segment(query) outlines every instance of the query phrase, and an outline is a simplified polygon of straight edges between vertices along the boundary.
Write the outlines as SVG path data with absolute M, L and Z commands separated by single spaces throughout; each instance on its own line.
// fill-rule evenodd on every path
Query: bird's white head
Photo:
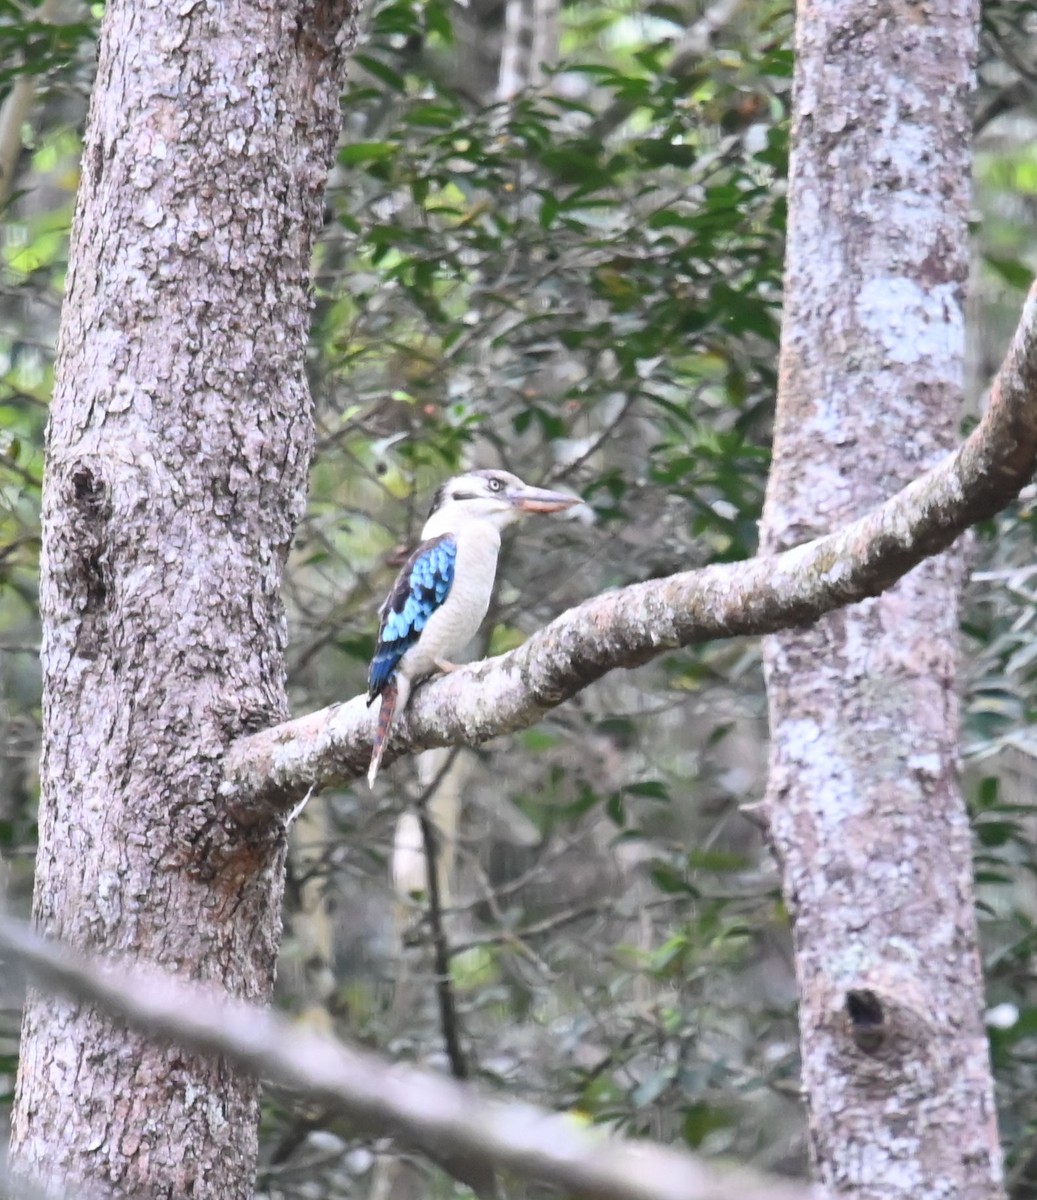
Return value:
M 513 474 L 499 469 L 470 471 L 447 480 L 437 491 L 423 533 L 424 539 L 455 531 L 467 522 L 484 522 L 500 530 L 529 513 L 555 513 L 579 503 L 579 497 L 530 486 Z

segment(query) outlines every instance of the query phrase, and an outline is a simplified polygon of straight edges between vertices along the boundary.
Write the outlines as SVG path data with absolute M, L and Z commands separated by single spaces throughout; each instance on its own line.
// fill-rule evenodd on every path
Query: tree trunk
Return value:
M 958 607 L 964 564 L 960 546 L 916 569 L 891 591 L 800 630 L 768 637 L 765 652 L 773 741 L 767 813 L 795 931 L 804 1076 L 814 1157 L 821 1178 L 834 1194 L 889 1199 L 937 1194 L 978 1200 L 1000 1195 L 1001 1166 L 986 1042 L 971 874 L 971 838 L 959 780 Z M 937 461 L 956 442 L 964 379 L 963 303 L 968 264 L 970 110 L 978 12 L 971 0 L 944 0 L 920 10 L 855 0 L 822 0 L 798 5 L 796 82 L 785 303 L 775 455 L 765 514 L 765 547 L 772 552 L 827 531 L 861 514 Z
M 84 155 L 50 428 L 44 506 L 44 754 L 35 916 L 41 931 L 79 947 L 153 962 L 251 1000 L 269 997 L 279 937 L 284 831 L 281 821 L 239 828 L 216 799 L 224 749 L 234 737 L 285 718 L 284 617 L 279 592 L 284 561 L 304 500 L 312 437 L 303 355 L 307 335 L 309 259 L 337 134 L 344 59 L 356 35 L 352 0 L 155 4 L 116 0 L 106 8 Z M 85 1006 L 34 994 L 25 1014 L 13 1146 L 18 1168 L 69 1194 L 244 1197 L 252 1191 L 258 1110 L 258 1085 L 225 1065 L 137 1036 Z

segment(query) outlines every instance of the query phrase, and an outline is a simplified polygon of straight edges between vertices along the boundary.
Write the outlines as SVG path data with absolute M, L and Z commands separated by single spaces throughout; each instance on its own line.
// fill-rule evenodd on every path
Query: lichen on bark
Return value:
M 804 1078 L 814 1162 L 831 1193 L 886 1200 L 924 1195 L 990 1200 L 1001 1195 L 1001 1165 L 986 1041 L 971 878 L 971 839 L 959 776 L 958 605 L 965 563 L 959 546 L 917 567 L 883 595 L 824 617 L 809 629 L 775 634 L 764 644 L 773 746 L 765 810 L 795 931 Z M 764 544 L 771 551 L 826 533 L 905 485 L 955 444 L 963 396 L 963 305 L 968 266 L 969 108 L 978 14 L 970 0 L 949 0 L 922 10 L 850 0 L 799 4 L 789 232 L 775 453 L 765 509 Z M 872 547 L 877 558 L 894 552 L 900 532 L 894 527 Z

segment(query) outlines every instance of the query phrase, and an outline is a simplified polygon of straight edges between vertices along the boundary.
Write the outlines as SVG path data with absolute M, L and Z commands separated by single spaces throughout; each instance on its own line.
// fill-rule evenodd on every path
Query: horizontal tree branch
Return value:
M 302 1096 L 344 1114 L 370 1133 L 394 1136 L 418 1148 L 434 1145 L 439 1153 L 485 1169 L 509 1171 L 594 1200 L 820 1200 L 820 1193 L 806 1185 L 708 1164 L 691 1154 L 646 1142 L 623 1141 L 598 1130 L 583 1129 L 571 1119 L 524 1104 L 492 1100 L 473 1088 L 427 1071 L 397 1065 L 296 1025 L 271 1011 L 224 999 L 219 994 L 157 971 L 100 964 L 38 937 L 24 924 L 0 918 L 0 949 L 25 963 L 42 985 L 96 1005 L 143 1031 L 168 1038 L 190 1050 L 221 1055 L 241 1069 L 295 1090 Z
M 615 668 L 639 665 L 670 649 L 741 635 L 760 635 L 811 622 L 830 610 L 879 594 L 922 560 L 946 548 L 969 527 L 1006 507 L 1028 480 L 1037 462 L 1037 284 L 1033 285 L 1009 350 L 994 383 L 984 419 L 959 449 L 878 508 L 841 529 L 780 554 L 709 567 L 625 587 L 595 597 L 564 613 L 508 654 L 479 662 L 419 688 L 396 728 L 383 761 L 437 746 L 478 743 L 533 725 L 542 715 Z M 233 816 L 247 824 L 288 810 L 311 790 L 363 776 L 369 756 L 373 719 L 361 696 L 238 740 L 228 751 L 222 793 Z

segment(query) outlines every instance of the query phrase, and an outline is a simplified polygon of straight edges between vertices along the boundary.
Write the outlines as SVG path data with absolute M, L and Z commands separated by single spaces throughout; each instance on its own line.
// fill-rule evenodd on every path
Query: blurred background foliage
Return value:
M 463 465 L 502 465 L 531 480 L 576 489 L 586 501 L 572 520 L 529 523 L 507 547 L 483 651 L 507 650 L 560 610 L 608 587 L 753 553 L 767 467 L 777 352 L 793 18 L 787 3 L 590 0 L 370 0 L 343 104 L 344 128 L 315 262 L 313 331 L 307 359 L 319 436 L 308 504 L 287 581 L 292 703 L 299 713 L 362 691 L 379 605 L 439 479 Z M 799 1174 L 806 1166 L 788 925 L 771 862 L 745 809 L 762 796 L 766 758 L 765 705 L 757 644 L 745 640 L 684 651 L 598 683 L 536 728 L 476 751 L 428 756 L 387 771 L 373 796 L 359 786 L 314 801 L 295 830 L 279 995 L 284 1007 L 396 1056 L 438 1065 L 590 1121 Z M 42 443 L 99 10 L 68 0 L 0 3 L 0 838 L 10 907 L 27 911 L 31 889 L 40 718 L 37 591 Z M 1014 1198 L 1037 1196 L 1037 829 L 1033 816 L 1037 658 L 1036 492 L 977 533 L 965 628 L 967 708 L 963 745 L 975 830 L 992 1044 Z M 975 419 L 1037 263 L 1037 3 L 993 0 L 985 4 L 976 151 L 969 413 Z M 260 1190 L 269 1197 L 370 1195 L 386 1200 L 457 1192 L 449 1177 L 273 1092 L 268 1098 Z M 7 994 L 0 1017 L 0 1094 L 13 1088 L 18 998 Z

